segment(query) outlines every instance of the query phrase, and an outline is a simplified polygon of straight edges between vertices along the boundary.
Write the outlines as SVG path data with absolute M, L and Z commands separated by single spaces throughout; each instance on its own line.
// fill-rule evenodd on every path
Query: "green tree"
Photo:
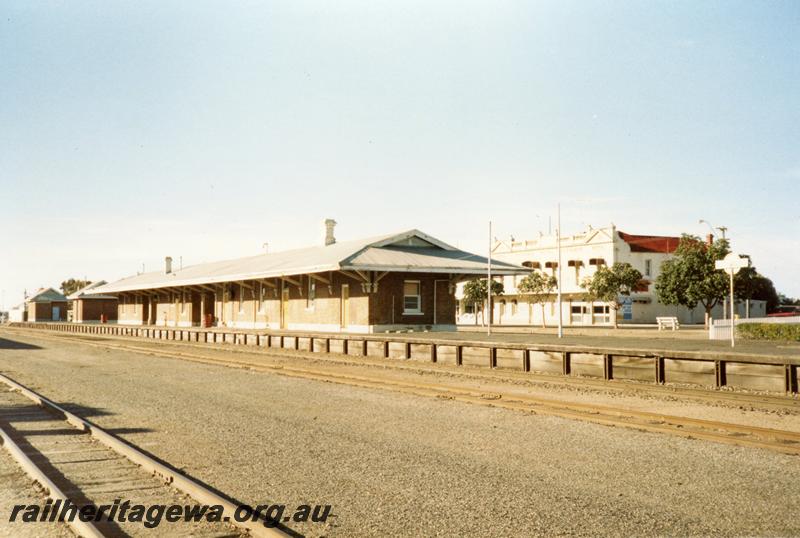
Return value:
M 542 311 L 542 327 L 546 329 L 545 312 L 545 305 L 551 297 L 550 296 L 557 285 L 557 280 L 555 276 L 549 276 L 535 271 L 527 275 L 517 284 L 516 288 L 519 293 L 527 296 L 529 303 L 540 304 Z
M 766 308 L 767 312 L 773 312 L 779 303 L 779 297 L 774 285 L 770 279 L 758 273 L 754 267 L 745 267 L 736 274 L 734 280 L 734 290 L 736 298 L 746 301 L 753 300 L 762 300 L 766 302 Z
M 796 299 L 789 297 L 782 293 L 778 293 L 778 305 L 795 305 L 800 306 L 800 299 Z
M 61 282 L 60 288 L 63 294 L 68 296 L 77 291 L 90 284 L 91 284 L 91 281 L 85 280 L 81 280 L 73 278 L 69 278 L 71 279 Z
M 610 268 L 606 266 L 600 266 L 591 278 L 584 281 L 581 286 L 586 290 L 586 299 L 590 301 L 597 301 L 606 303 L 611 308 L 614 328 L 618 326 L 616 313 L 621 304 L 620 297 L 629 295 L 642 282 L 642 274 L 628 263 L 615 263 Z
M 705 321 L 707 327 L 712 308 L 724 299 L 729 289 L 728 277 L 724 271 L 716 270 L 715 262 L 725 257 L 730 251 L 728 241 L 721 238 L 709 245 L 696 236 L 684 234 L 672 258 L 662 263 L 660 272 L 655 285 L 660 302 L 669 305 L 682 305 L 693 310 L 700 303 L 705 311 Z
M 477 326 L 478 311 L 483 308 L 487 299 L 487 283 L 486 279 L 479 279 L 475 278 L 465 283 L 463 291 L 464 295 L 464 301 L 466 305 L 474 307 L 475 317 L 475 323 Z M 492 279 L 492 296 L 498 296 L 504 294 L 504 287 L 502 283 Z

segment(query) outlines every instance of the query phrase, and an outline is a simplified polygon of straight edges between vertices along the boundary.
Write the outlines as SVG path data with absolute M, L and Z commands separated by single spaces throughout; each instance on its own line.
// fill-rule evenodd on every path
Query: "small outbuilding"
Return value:
M 27 314 L 27 321 L 32 322 L 59 321 L 65 321 L 67 318 L 67 309 L 68 303 L 67 299 L 64 295 L 52 288 L 41 288 L 25 301 Z
M 91 323 L 117 321 L 118 300 L 116 296 L 99 293 L 94 293 L 95 288 L 105 285 L 106 281 L 102 280 L 90 284 L 66 297 L 72 303 L 72 321 L 76 323 Z
M 27 321 L 27 316 L 26 305 L 24 302 L 15 306 L 9 311 L 9 315 L 8 320 L 10 323 L 23 322 Z

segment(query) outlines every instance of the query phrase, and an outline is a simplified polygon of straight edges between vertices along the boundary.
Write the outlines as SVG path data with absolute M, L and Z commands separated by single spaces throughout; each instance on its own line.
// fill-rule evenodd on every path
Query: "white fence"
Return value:
M 721 320 L 712 320 L 709 329 L 709 340 L 729 340 L 731 336 L 731 320 L 727 319 Z M 788 316 L 786 317 L 743 318 L 734 320 L 736 325 L 747 323 L 762 323 L 785 324 L 800 324 L 800 316 Z

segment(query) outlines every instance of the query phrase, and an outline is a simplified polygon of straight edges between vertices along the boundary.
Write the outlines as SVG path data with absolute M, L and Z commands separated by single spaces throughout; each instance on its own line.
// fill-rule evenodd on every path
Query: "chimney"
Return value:
M 710 246 L 713 244 L 714 238 L 713 234 L 708 233 L 706 237 L 706 243 L 709 247 Z
M 331 219 L 327 219 L 324 221 L 325 231 L 325 235 L 324 242 L 325 246 L 327 246 L 335 243 L 336 241 L 334 234 L 334 229 L 336 224 L 337 224 L 335 220 Z
M 165 258 L 165 273 L 168 274 L 172 273 L 172 257 L 168 256 L 166 257 Z

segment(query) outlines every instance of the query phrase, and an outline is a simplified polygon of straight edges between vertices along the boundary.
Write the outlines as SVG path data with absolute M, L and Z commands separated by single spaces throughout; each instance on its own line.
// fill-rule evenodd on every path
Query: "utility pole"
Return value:
M 561 237 L 560 202 L 557 206 L 557 227 L 556 231 L 557 247 L 557 298 L 558 320 L 558 338 L 563 338 L 562 304 L 562 280 L 561 275 L 562 271 L 561 254 Z
M 492 260 L 492 224 L 490 219 L 489 224 L 489 245 L 487 271 L 487 335 L 491 335 L 491 331 L 492 295 L 491 287 L 492 288 L 491 264 Z

